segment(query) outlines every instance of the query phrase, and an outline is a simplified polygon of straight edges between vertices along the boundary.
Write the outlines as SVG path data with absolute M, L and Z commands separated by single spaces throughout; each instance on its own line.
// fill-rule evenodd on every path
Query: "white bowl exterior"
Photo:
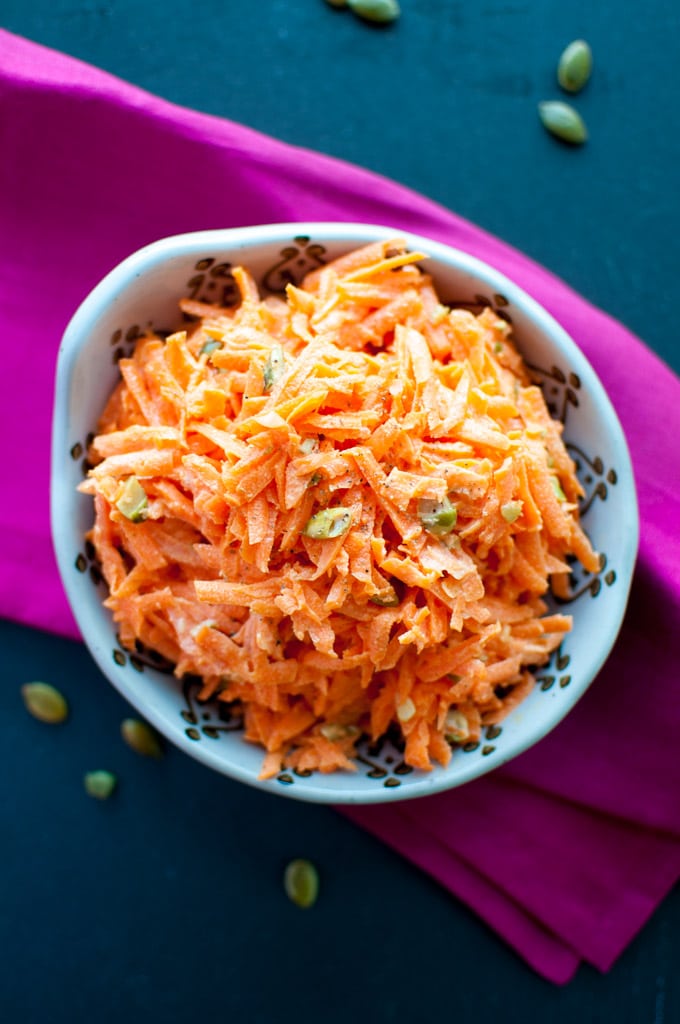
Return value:
M 139 712 L 180 748 L 218 771 L 257 787 L 306 800 L 339 803 L 371 803 L 426 795 L 456 786 L 491 770 L 534 744 L 560 721 L 587 688 L 605 661 L 622 624 L 637 551 L 638 517 L 631 463 L 621 426 L 599 380 L 578 347 L 548 313 L 507 278 L 467 254 L 411 234 L 371 225 L 308 223 L 201 232 L 165 239 L 142 249 L 112 271 L 83 302 L 65 332 L 58 360 L 53 434 L 51 496 L 53 538 L 61 576 L 79 628 L 100 669 Z M 326 261 L 369 241 L 399 237 L 431 258 L 424 265 L 433 276 L 442 300 L 472 300 L 480 294 L 505 298 L 518 345 L 527 362 L 548 370 L 555 365 L 568 375 L 566 383 L 556 385 L 562 397 L 567 386 L 579 404 L 569 407 L 564 439 L 600 461 L 589 476 L 599 476 L 607 500 L 595 495 L 584 522 L 595 548 L 607 554 L 607 573 L 596 584 L 596 602 L 589 586 L 567 606 L 575 624 L 564 645 L 568 653 L 568 669 L 553 686 L 539 687 L 502 723 L 502 741 L 484 743 L 471 752 L 456 751 L 448 768 L 398 775 L 389 768 L 378 781 L 368 771 L 299 777 L 284 772 L 285 780 L 258 780 L 263 751 L 243 741 L 239 732 L 201 731 L 202 708 L 188 707 L 180 682 L 146 665 L 142 672 L 127 658 L 119 665 L 112 655 L 118 644 L 110 614 L 102 607 L 103 589 L 95 589 L 85 572 L 74 569 L 92 520 L 92 500 L 75 491 L 83 476 L 80 460 L 68 454 L 91 432 L 119 375 L 109 338 L 122 327 L 151 325 L 157 330 L 174 328 L 178 322 L 178 303 L 200 260 L 209 258 L 247 266 L 257 280 L 280 259 L 282 249 L 303 236 L 322 245 Z M 194 740 L 189 737 L 187 713 L 194 716 Z

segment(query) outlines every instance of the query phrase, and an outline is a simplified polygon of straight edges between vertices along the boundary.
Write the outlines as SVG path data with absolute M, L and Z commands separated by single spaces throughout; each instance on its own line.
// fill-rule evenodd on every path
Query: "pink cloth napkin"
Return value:
M 425 869 L 489 923 L 537 970 L 556 983 L 568 981 L 582 959 L 606 971 L 680 875 L 680 692 L 677 681 L 680 658 L 680 444 L 680 385 L 676 376 L 635 337 L 535 263 L 447 210 L 388 180 L 324 156 L 288 146 L 236 124 L 173 106 L 81 63 L 0 31 L 0 315 L 5 341 L 1 403 L 5 497 L 0 504 L 0 615 L 49 630 L 77 636 L 59 581 L 51 548 L 48 518 L 49 433 L 55 360 L 62 329 L 85 294 L 114 264 L 140 246 L 165 235 L 196 229 L 293 220 L 368 221 L 413 231 L 467 250 L 499 268 L 542 303 L 580 344 L 610 393 L 630 441 L 639 490 L 642 530 L 639 568 L 623 633 L 605 669 L 571 715 L 544 741 L 499 771 L 452 792 L 423 800 L 345 813 Z

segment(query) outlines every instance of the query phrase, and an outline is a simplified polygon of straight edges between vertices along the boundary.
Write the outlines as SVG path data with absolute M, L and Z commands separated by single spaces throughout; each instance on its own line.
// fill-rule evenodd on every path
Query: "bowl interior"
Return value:
M 540 739 L 567 713 L 598 672 L 618 633 L 627 601 L 637 547 L 637 508 L 630 460 L 621 428 L 599 381 L 578 348 L 557 324 L 513 283 L 471 257 L 407 233 L 371 226 L 308 224 L 198 233 L 159 242 L 137 253 L 109 275 L 80 307 L 65 334 L 58 365 L 52 456 L 52 529 L 60 572 L 82 635 L 103 672 L 127 699 L 173 743 L 216 770 L 262 788 L 303 799 L 341 803 L 374 802 L 425 795 L 463 783 L 503 763 Z M 541 385 L 551 412 L 565 423 L 564 435 L 586 493 L 582 506 L 583 523 L 604 564 L 596 576 L 576 570 L 566 610 L 574 616 L 574 627 L 542 673 L 532 694 L 500 726 L 488 727 L 481 742 L 455 751 L 449 767 L 427 773 L 411 770 L 392 741 L 362 745 L 356 773 L 327 776 L 283 771 L 273 781 L 257 781 L 263 752 L 242 740 L 239 721 L 217 702 L 199 706 L 197 679 L 177 680 L 151 651 L 131 654 L 120 647 L 109 613 L 101 606 L 106 593 L 94 555 L 83 538 L 92 521 L 91 500 L 75 491 L 86 470 L 87 440 L 119 375 L 117 361 L 130 352 L 141 330 L 171 331 L 181 324 L 177 303 L 181 297 L 232 305 L 237 295 L 231 268 L 241 263 L 248 267 L 265 294 L 282 292 L 288 282 L 298 283 L 306 272 L 367 241 L 397 236 L 432 256 L 424 265 L 433 276 L 442 302 L 478 311 L 487 304 L 512 323 L 518 346 Z

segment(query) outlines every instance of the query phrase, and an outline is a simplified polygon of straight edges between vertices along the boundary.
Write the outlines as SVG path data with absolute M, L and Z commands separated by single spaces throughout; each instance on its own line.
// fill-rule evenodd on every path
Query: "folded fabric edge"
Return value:
M 187 135 L 202 143 L 217 143 L 266 167 L 270 167 L 272 154 L 283 163 L 297 181 L 305 177 L 305 162 L 300 156 L 311 155 L 317 167 L 324 166 L 349 176 L 351 185 L 341 190 L 360 195 L 365 193 L 352 184 L 370 180 L 381 186 L 380 206 L 403 205 L 409 220 L 428 215 L 438 221 L 443 217 L 468 228 L 471 235 L 484 236 L 485 243 L 507 250 L 508 254 L 530 263 L 530 259 L 487 232 L 418 192 L 384 175 L 336 157 L 290 143 L 222 116 L 206 113 L 172 102 L 82 60 L 0 28 L 3 62 L 0 78 L 20 78 L 27 87 L 79 93 L 83 89 L 90 95 L 94 92 L 109 101 L 122 101 L 137 111 L 182 128 Z
M 568 794 L 556 786 L 554 778 L 550 779 L 550 785 L 543 785 L 534 779 L 529 779 L 516 762 L 521 759 L 521 755 L 496 770 L 495 774 L 497 780 L 512 786 L 518 786 L 552 800 L 558 800 L 568 806 L 597 815 L 601 819 L 608 819 L 618 825 L 641 828 L 657 834 L 663 839 L 677 841 L 680 845 L 680 834 L 676 829 L 664 828 L 651 822 L 641 822 L 636 818 L 623 816 L 608 808 L 602 806 L 591 799 L 591 791 L 584 792 L 579 800 L 575 800 Z
M 0 581 L 0 617 L 71 639 L 81 640 L 81 635 L 71 611 L 62 586 L 52 546 L 50 535 L 44 536 L 22 533 L 14 529 L 3 535 L 11 537 L 11 543 L 3 544 L 0 563 L 2 569 Z M 31 586 L 27 590 L 26 583 L 27 574 L 31 575 Z M 40 620 L 39 626 L 35 623 L 38 615 Z
M 600 914 L 595 924 L 592 913 L 586 905 L 581 909 L 586 913 L 577 913 L 557 924 L 549 919 L 550 901 L 533 906 L 526 905 L 522 896 L 498 879 L 488 865 L 482 868 L 458 847 L 452 851 L 457 859 L 464 862 L 505 897 L 567 947 L 576 951 L 583 960 L 604 972 L 610 968 L 638 933 L 680 876 L 680 843 L 672 836 L 603 814 L 547 792 L 541 794 L 553 807 L 563 805 L 566 811 L 578 811 L 600 829 L 619 831 L 623 828 L 634 834 L 633 851 L 629 850 L 627 860 L 637 846 L 637 856 L 630 859 L 625 878 L 621 880 L 615 899 L 610 898 L 607 912 Z M 421 804 L 406 802 L 393 809 L 413 835 L 429 835 L 433 844 L 450 848 L 420 812 Z M 525 788 L 521 783 L 512 783 L 495 775 L 495 782 L 516 790 L 518 794 Z M 574 853 L 579 848 L 575 842 Z M 584 878 L 587 883 L 587 868 Z
M 396 807 L 380 807 L 380 815 L 372 814 L 370 809 L 344 806 L 336 808 L 356 825 L 376 836 L 438 881 L 447 890 L 476 914 L 539 974 L 553 984 L 564 985 L 572 979 L 580 963 L 580 958 L 576 952 L 464 860 L 455 854 L 431 833 L 412 829 Z
M 637 920 L 635 926 L 628 929 L 627 934 L 622 934 L 612 943 L 610 954 L 592 960 L 594 966 L 606 974 L 645 926 L 659 906 L 680 881 L 680 844 L 674 857 L 670 855 L 660 863 L 655 863 L 651 871 L 646 864 L 644 876 L 649 881 L 649 887 L 637 906 Z

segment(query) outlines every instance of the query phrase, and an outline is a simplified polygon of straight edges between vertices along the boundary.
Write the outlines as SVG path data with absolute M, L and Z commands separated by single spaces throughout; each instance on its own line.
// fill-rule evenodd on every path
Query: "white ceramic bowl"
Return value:
M 103 673 L 145 718 L 182 750 L 220 772 L 265 790 L 311 801 L 342 803 L 373 803 L 427 795 L 462 784 L 502 764 L 543 738 L 568 712 L 595 678 L 616 639 L 624 614 L 636 556 L 638 532 L 637 507 L 630 459 L 620 424 L 598 378 L 573 341 L 540 306 L 503 275 L 470 256 L 427 239 L 381 227 L 354 224 L 296 223 L 194 233 L 168 238 L 143 248 L 114 269 L 83 302 L 66 330 L 59 355 L 53 433 L 51 494 L 53 539 L 65 589 L 85 641 Z M 386 742 L 375 748 L 363 743 L 356 773 L 308 774 L 283 771 L 273 780 L 257 781 L 263 752 L 242 739 L 238 721 L 231 721 L 216 704 L 198 705 L 196 679 L 177 680 L 144 652 L 134 655 L 121 649 L 109 613 L 101 606 L 106 590 L 84 536 L 92 521 L 92 500 L 77 493 L 89 435 L 118 376 L 117 359 L 129 352 L 140 329 L 151 325 L 160 330 L 177 326 L 177 300 L 187 295 L 210 302 L 229 303 L 235 289 L 229 268 L 243 262 L 266 291 L 279 291 L 313 267 L 369 241 L 396 236 L 431 256 L 427 263 L 443 301 L 455 304 L 489 304 L 512 321 L 518 346 L 543 383 L 547 403 L 565 423 L 565 438 L 584 484 L 583 522 L 596 548 L 605 555 L 603 569 L 595 576 L 577 572 L 568 606 L 575 625 L 540 676 L 533 692 L 500 726 L 487 728 L 480 743 L 455 752 L 449 766 L 424 773 L 405 766 L 400 751 Z

